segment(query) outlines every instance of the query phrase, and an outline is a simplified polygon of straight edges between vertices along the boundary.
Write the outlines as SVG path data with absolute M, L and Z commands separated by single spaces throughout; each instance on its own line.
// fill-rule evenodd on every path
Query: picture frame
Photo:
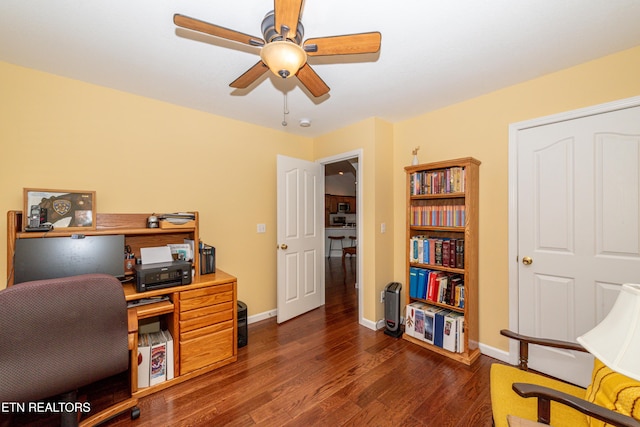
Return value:
M 32 220 L 31 226 L 36 226 L 35 222 L 52 224 L 55 230 L 96 230 L 96 191 L 69 190 L 24 188 L 23 230 L 29 225 Z M 32 206 L 35 211 L 32 213 Z

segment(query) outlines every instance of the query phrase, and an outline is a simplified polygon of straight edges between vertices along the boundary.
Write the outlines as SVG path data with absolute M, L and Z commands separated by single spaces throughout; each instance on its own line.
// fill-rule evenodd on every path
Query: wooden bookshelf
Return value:
M 406 243 L 406 297 L 407 311 L 410 304 L 429 309 L 444 309 L 460 315 L 463 320 L 464 337 L 461 341 L 462 350 L 451 351 L 430 342 L 420 332 L 416 333 L 410 328 L 405 328 L 404 339 L 470 366 L 479 357 L 478 338 L 478 214 L 479 171 L 480 161 L 468 157 L 406 167 L 406 198 L 407 202 Z M 447 281 L 455 277 L 457 282 L 462 278 L 463 288 L 463 308 L 453 289 L 447 301 L 439 301 L 438 293 L 434 299 L 427 298 L 428 288 L 423 296 L 411 290 L 411 272 L 421 271 L 416 269 L 426 270 L 437 275 L 447 275 Z M 416 256 L 415 247 L 411 242 L 417 238 L 438 241 L 448 241 L 447 245 L 462 241 L 462 255 L 455 261 L 443 260 L 440 252 L 440 258 L 436 260 L 432 246 L 427 256 L 420 252 L 422 258 Z M 417 246 L 425 240 L 418 240 Z M 410 315 L 406 311 L 405 319 Z

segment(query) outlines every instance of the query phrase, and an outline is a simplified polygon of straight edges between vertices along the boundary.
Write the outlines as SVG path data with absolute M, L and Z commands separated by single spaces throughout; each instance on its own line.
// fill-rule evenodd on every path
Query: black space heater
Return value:
M 400 313 L 401 315 L 401 297 L 400 293 L 402 286 L 400 282 L 390 282 L 385 288 L 384 300 L 385 302 L 385 325 L 386 327 L 384 333 L 390 336 L 397 338 L 402 335 Z

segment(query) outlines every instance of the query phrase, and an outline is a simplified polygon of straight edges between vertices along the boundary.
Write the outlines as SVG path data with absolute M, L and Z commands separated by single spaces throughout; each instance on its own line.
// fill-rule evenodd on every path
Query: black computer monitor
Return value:
M 78 235 L 71 237 L 52 237 L 16 239 L 14 263 L 14 284 L 30 281 L 93 273 L 103 273 L 112 275 L 118 278 L 124 278 L 124 235 L 87 236 Z

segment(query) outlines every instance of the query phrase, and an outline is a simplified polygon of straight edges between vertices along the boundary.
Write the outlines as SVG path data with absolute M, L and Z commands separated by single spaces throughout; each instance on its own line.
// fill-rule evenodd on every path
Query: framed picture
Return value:
M 54 230 L 63 228 L 67 230 L 79 229 L 84 230 L 96 230 L 96 191 L 57 190 L 24 188 L 23 228 L 30 226 L 36 226 L 42 223 L 49 223 L 54 226 Z

